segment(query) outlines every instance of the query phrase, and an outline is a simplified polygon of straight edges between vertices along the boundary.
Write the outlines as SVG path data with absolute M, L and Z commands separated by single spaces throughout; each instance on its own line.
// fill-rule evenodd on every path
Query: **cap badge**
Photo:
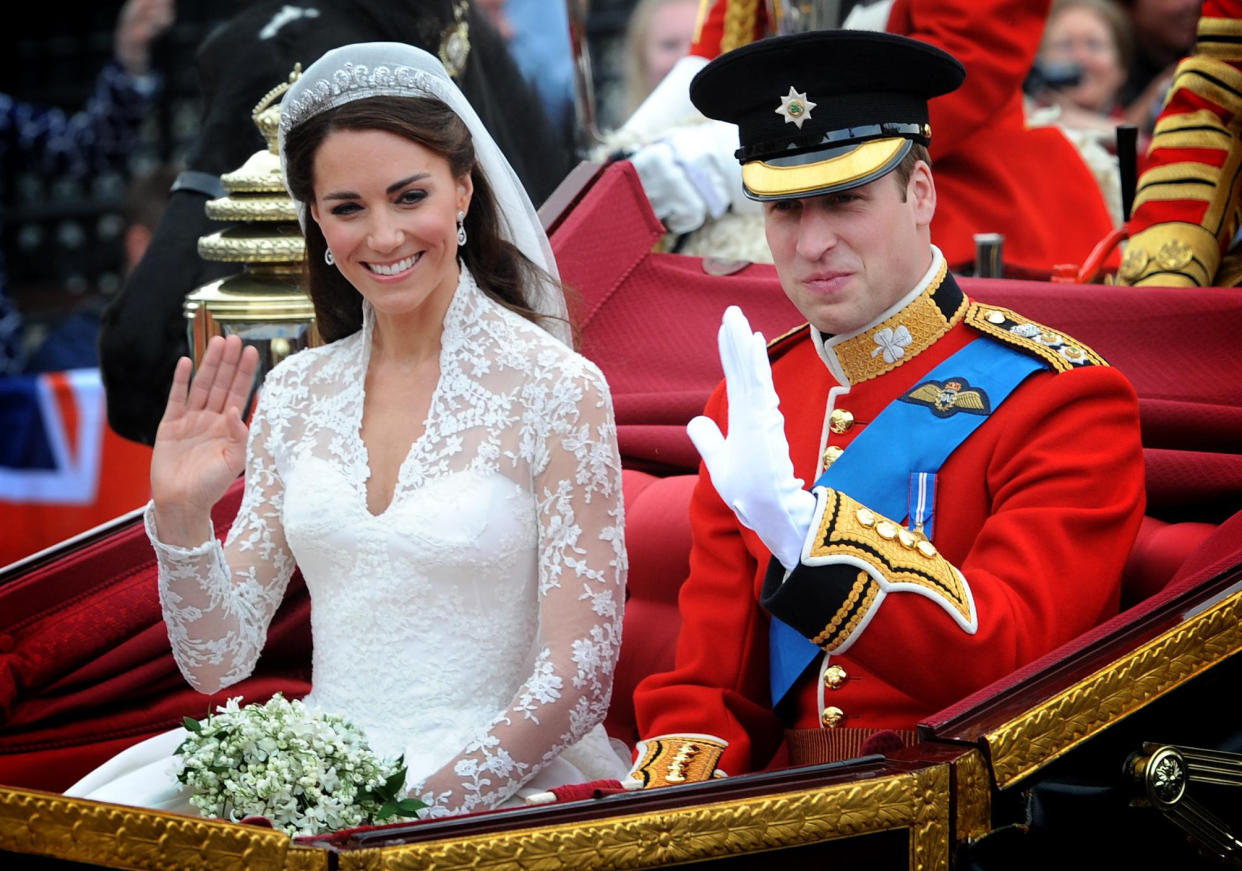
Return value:
M 800 129 L 805 121 L 811 119 L 811 110 L 815 108 L 817 104 L 808 100 L 806 93 L 800 93 L 791 85 L 788 94 L 781 97 L 781 106 L 773 111 L 785 118 L 786 123 L 793 123 Z

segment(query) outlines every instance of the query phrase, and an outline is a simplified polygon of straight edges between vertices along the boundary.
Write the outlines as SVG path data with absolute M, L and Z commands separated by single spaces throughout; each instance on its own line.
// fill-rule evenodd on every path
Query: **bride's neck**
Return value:
M 370 357 L 372 364 L 403 369 L 416 368 L 439 356 L 443 326 L 442 322 L 427 324 L 400 318 L 385 318 L 377 316 L 371 339 L 371 352 Z
M 409 311 L 394 313 L 372 309 L 374 319 L 371 340 L 371 361 L 383 365 L 394 365 L 400 368 L 413 368 L 433 359 L 438 359 L 444 327 L 444 322 L 453 297 L 452 289 L 433 293 L 423 304 Z

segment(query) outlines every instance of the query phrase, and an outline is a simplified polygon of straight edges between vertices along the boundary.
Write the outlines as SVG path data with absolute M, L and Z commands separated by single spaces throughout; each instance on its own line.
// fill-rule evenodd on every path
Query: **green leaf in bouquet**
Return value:
M 406 777 L 406 767 L 403 762 L 386 780 L 380 791 L 381 796 L 387 799 L 392 799 L 397 796 L 404 785 Z
M 405 818 L 415 817 L 417 812 L 427 807 L 426 803 L 418 799 L 410 798 L 396 799 L 386 801 L 374 815 L 373 820 L 377 823 L 382 822 L 394 817 Z
M 201 733 L 203 729 L 202 724 L 198 721 L 186 715 L 183 719 L 183 725 L 187 731 L 194 733 Z

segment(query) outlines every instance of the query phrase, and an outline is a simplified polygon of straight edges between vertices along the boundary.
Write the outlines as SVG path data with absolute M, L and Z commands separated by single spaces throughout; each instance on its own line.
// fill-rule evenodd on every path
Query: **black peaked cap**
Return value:
M 952 55 L 928 43 L 895 34 L 853 30 L 829 30 L 766 38 L 726 53 L 711 61 L 695 76 L 690 87 L 690 99 L 705 116 L 738 125 L 741 148 L 737 152 L 750 197 L 768 199 L 824 193 L 866 183 L 894 169 L 912 142 L 929 143 L 928 100 L 959 88 L 966 71 Z M 796 184 L 779 174 L 793 175 L 788 168 L 798 167 Z M 763 165 L 747 172 L 746 165 L 754 161 Z M 757 179 L 762 190 L 751 189 Z

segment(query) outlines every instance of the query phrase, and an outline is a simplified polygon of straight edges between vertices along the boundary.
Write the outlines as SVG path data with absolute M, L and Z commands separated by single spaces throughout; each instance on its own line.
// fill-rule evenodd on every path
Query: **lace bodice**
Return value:
M 308 705 L 348 716 L 365 729 L 378 752 L 406 755 L 409 787 L 442 814 L 494 807 L 605 717 L 619 645 L 626 565 L 620 469 L 610 397 L 599 369 L 533 324 L 487 299 L 465 271 L 445 319 L 438 379 L 424 431 L 408 450 L 390 506 L 377 516 L 367 509 L 368 456 L 360 434 L 371 331 L 370 312 L 359 334 L 293 355 L 269 374 L 251 427 L 243 502 L 223 547 L 213 541 L 191 550 L 163 546 L 147 521 L 159 557 L 161 601 L 175 657 L 190 684 L 208 693 L 250 674 L 296 561 L 312 598 L 313 686 Z

